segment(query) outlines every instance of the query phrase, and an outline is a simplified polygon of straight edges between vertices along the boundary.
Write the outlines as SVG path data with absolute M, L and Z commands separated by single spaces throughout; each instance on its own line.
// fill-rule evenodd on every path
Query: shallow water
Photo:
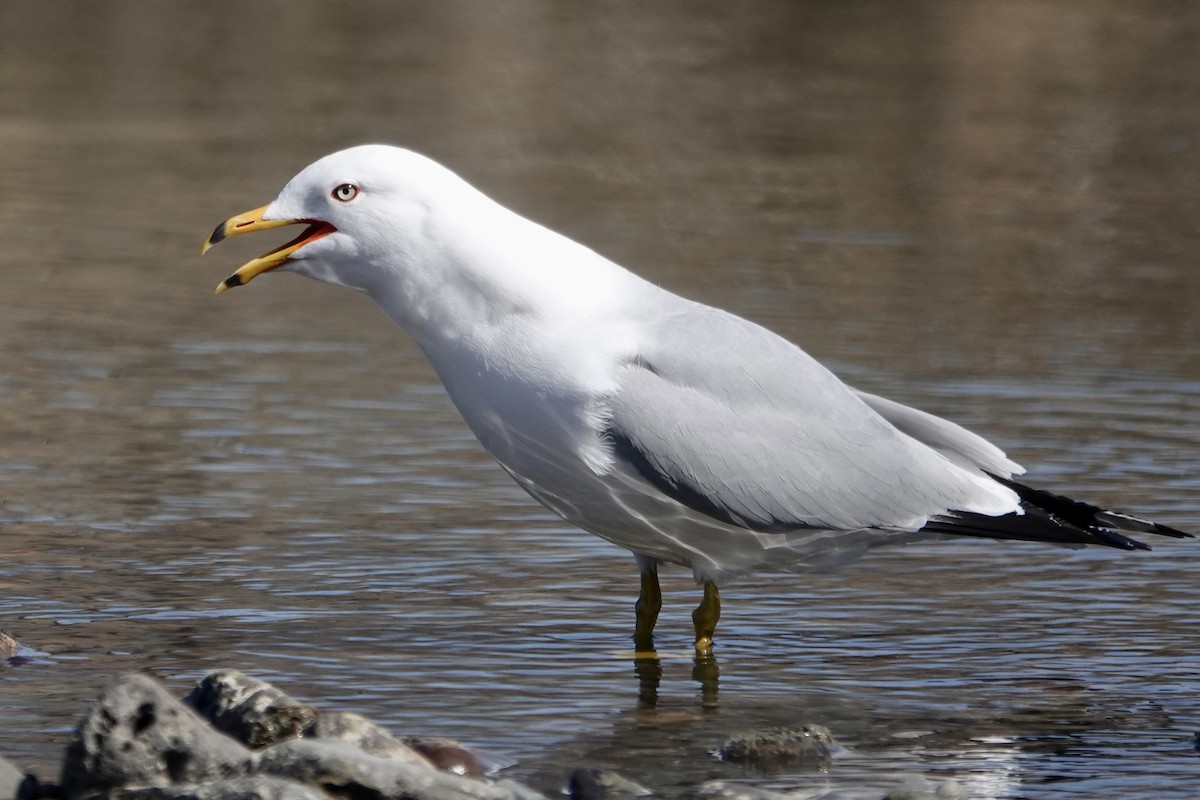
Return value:
M 322 153 L 367 140 L 403 144 L 441 159 L 498 198 L 677 291 L 745 314 L 793 338 L 856 385 L 967 423 L 1031 468 L 1030 481 L 1185 527 L 1200 528 L 1200 275 L 1194 267 L 1200 207 L 1200 11 L 1068 2 L 664 5 L 585 7 L 546 3 L 329 4 L 9 3 L 0 8 L 0 231 L 0 432 L 0 626 L 43 655 L 0 671 L 0 754 L 49 774 L 79 714 L 114 672 L 146 669 L 180 691 L 209 668 L 235 665 L 321 706 L 363 711 L 400 732 L 450 735 L 518 761 L 511 774 L 551 790 L 578 764 L 610 765 L 668 797 L 715 776 L 874 798 L 907 777 L 956 778 L 973 797 L 1193 797 L 1200 723 L 1196 544 L 1163 540 L 1149 555 L 951 540 L 880 551 L 834 575 L 748 578 L 728 588 L 717 648 L 719 676 L 692 673 L 689 612 L 699 596 L 682 570 L 666 572 L 658 687 L 628 656 L 637 573 L 627 554 L 555 520 L 520 492 L 476 445 L 415 348 L 359 297 L 285 275 L 213 299 L 215 283 L 273 242 L 233 240 L 199 261 L 198 244 L 218 220 L 265 202 L 298 169 Z M 755 774 L 718 763 L 709 753 L 732 731 L 808 722 L 828 725 L 844 747 L 829 774 Z

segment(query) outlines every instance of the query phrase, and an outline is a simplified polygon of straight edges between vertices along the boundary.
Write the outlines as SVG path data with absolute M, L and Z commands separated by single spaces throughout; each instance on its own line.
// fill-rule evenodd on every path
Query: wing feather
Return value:
M 645 340 L 651 344 L 625 365 L 610 405 L 606 430 L 616 457 L 636 469 L 654 489 L 716 519 L 755 530 L 772 531 L 812 528 L 851 530 L 866 528 L 916 530 L 931 518 L 953 510 L 993 515 L 1017 510 L 1017 495 L 976 469 L 967 469 L 894 426 L 825 368 L 794 345 L 755 324 L 716 309 L 692 305 L 660 323 Z
M 992 474 L 1008 478 L 1015 474 L 1024 474 L 1024 468 L 1007 458 L 1006 454 L 990 442 L 950 421 L 879 396 L 856 390 L 854 394 L 899 430 L 937 451 L 952 461 L 964 467 L 981 469 Z

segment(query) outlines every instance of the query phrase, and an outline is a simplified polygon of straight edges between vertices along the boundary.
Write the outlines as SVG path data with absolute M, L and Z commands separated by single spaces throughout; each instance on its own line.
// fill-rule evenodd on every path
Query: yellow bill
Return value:
M 306 244 L 336 230 L 332 225 L 319 221 L 301 219 L 291 220 L 264 220 L 263 216 L 268 206 L 259 208 L 233 217 L 218 225 L 203 245 L 201 253 L 205 253 L 214 245 L 228 237 L 295 224 L 308 224 L 308 228 L 296 238 L 265 254 L 242 265 L 232 275 L 217 286 L 216 290 L 218 294 L 226 289 L 246 284 L 262 273 L 275 269 L 285 263 L 294 252 Z

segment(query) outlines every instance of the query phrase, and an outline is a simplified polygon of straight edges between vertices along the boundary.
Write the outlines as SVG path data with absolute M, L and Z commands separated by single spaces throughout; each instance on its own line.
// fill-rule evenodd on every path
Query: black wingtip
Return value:
M 1086 530 L 1101 544 L 1120 549 L 1132 551 L 1138 550 L 1143 551 L 1151 551 L 1152 547 L 1140 541 L 1108 529 L 1096 527 L 1090 527 Z
M 1035 489 L 1003 477 L 991 475 L 999 482 L 1015 491 L 1025 505 L 1039 509 L 1061 522 L 1086 531 L 1102 543 L 1123 549 L 1136 550 L 1151 550 L 1149 546 L 1126 535 L 1126 533 L 1151 534 L 1174 538 L 1196 538 L 1193 534 L 1121 512 L 1110 511 L 1089 503 L 1078 501 L 1042 490 Z
M 1173 538 L 1188 539 L 1197 538 L 1194 534 L 1157 523 L 1151 523 L 1153 526 L 1152 533 Z

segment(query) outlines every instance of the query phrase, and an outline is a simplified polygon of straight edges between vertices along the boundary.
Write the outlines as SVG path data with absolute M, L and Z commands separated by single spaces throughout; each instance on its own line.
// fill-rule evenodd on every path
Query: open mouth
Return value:
M 305 245 L 332 233 L 336 232 L 336 228 L 327 222 L 311 220 L 297 220 L 296 223 L 307 223 L 308 227 L 295 238 L 261 256 L 259 260 L 266 259 L 284 252 L 285 261 L 296 251 Z
M 292 240 L 243 265 L 217 287 L 218 293 L 226 289 L 246 284 L 260 274 L 276 269 L 288 261 L 300 249 L 318 239 L 337 231 L 332 224 L 321 220 L 305 219 L 263 220 L 263 216 L 268 206 L 231 218 L 217 227 L 205 243 L 201 252 L 205 252 L 212 246 L 228 237 L 292 224 L 306 224 L 305 230 Z

